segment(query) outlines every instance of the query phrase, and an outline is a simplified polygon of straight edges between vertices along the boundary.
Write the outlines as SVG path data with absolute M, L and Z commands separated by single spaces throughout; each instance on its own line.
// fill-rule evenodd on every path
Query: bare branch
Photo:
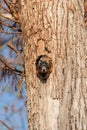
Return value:
M 15 69 L 16 68 L 12 66 L 3 55 L 0 54 L 0 60 L 10 69 L 14 71 Z
M 22 71 L 18 70 L 8 62 L 6 58 L 2 55 L 0 53 L 0 61 L 6 65 L 7 68 L 8 66 L 8 69 L 11 69 L 9 70 L 16 74 L 21 75 L 22 73 Z
M 23 63 L 24 59 L 23 61 L 24 58 L 23 57 L 17 49 L 12 43 L 10 40 L 7 44 L 8 46 L 9 47 L 17 53 L 19 58 Z
M 0 20 L 0 24 L 1 24 L 8 27 L 13 29 L 17 31 L 18 30 L 14 27 L 13 27 L 10 25 L 4 22 L 1 22 Z
M 20 23 L 18 20 L 12 19 L 3 15 L 4 14 L 0 14 L 0 16 L 11 21 L 21 24 Z
M 13 128 L 9 127 L 6 123 L 1 120 L 0 121 L 1 125 L 2 124 L 10 130 L 15 130 Z
M 0 5 L 2 8 L 3 9 L 9 13 L 11 12 L 7 9 L 1 4 Z
M 14 5 L 13 5 L 6 0 L 4 0 L 4 1 L 8 7 L 10 11 L 10 12 L 13 16 L 14 18 L 18 20 L 18 16 L 15 9 L 14 10 Z
M 0 33 L 11 34 L 22 34 L 22 32 L 8 32 L 0 31 Z

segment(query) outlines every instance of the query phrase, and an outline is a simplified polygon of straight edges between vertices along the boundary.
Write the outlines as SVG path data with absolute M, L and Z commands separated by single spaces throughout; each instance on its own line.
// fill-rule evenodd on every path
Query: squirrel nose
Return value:
M 43 70 L 41 71 L 46 72 L 46 68 L 45 67 L 41 69 Z

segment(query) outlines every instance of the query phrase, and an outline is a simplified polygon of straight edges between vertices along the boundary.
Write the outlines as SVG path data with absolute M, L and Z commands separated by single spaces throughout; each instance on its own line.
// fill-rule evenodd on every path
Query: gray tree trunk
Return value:
M 25 70 L 26 74 L 27 92 L 27 102 L 28 112 L 29 130 L 87 130 L 87 41 L 83 17 L 84 19 L 84 1 L 82 0 L 44 0 L 21 0 L 22 16 L 22 24 L 24 39 L 24 43 L 23 45 L 25 57 Z M 39 79 L 36 74 L 36 61 L 37 57 L 44 54 L 47 55 L 52 59 L 53 65 L 53 69 L 46 83 L 42 83 Z

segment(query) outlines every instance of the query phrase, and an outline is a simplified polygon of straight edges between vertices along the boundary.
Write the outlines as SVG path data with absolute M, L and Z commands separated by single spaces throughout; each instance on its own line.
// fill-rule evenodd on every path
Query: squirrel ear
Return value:
M 36 65 L 37 65 L 41 58 L 43 56 L 41 55 L 37 57 L 36 61 Z

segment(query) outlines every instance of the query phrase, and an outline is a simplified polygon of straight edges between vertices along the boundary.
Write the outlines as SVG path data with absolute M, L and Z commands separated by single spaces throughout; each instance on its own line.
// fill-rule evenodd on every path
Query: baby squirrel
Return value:
M 85 10 L 84 15 L 84 20 L 87 27 L 87 0 L 84 0 L 84 12 Z
M 49 76 L 52 71 L 52 59 L 46 55 L 41 55 L 37 58 L 36 63 L 36 72 L 37 76 L 41 81 L 42 83 L 46 83 L 47 80 Z

